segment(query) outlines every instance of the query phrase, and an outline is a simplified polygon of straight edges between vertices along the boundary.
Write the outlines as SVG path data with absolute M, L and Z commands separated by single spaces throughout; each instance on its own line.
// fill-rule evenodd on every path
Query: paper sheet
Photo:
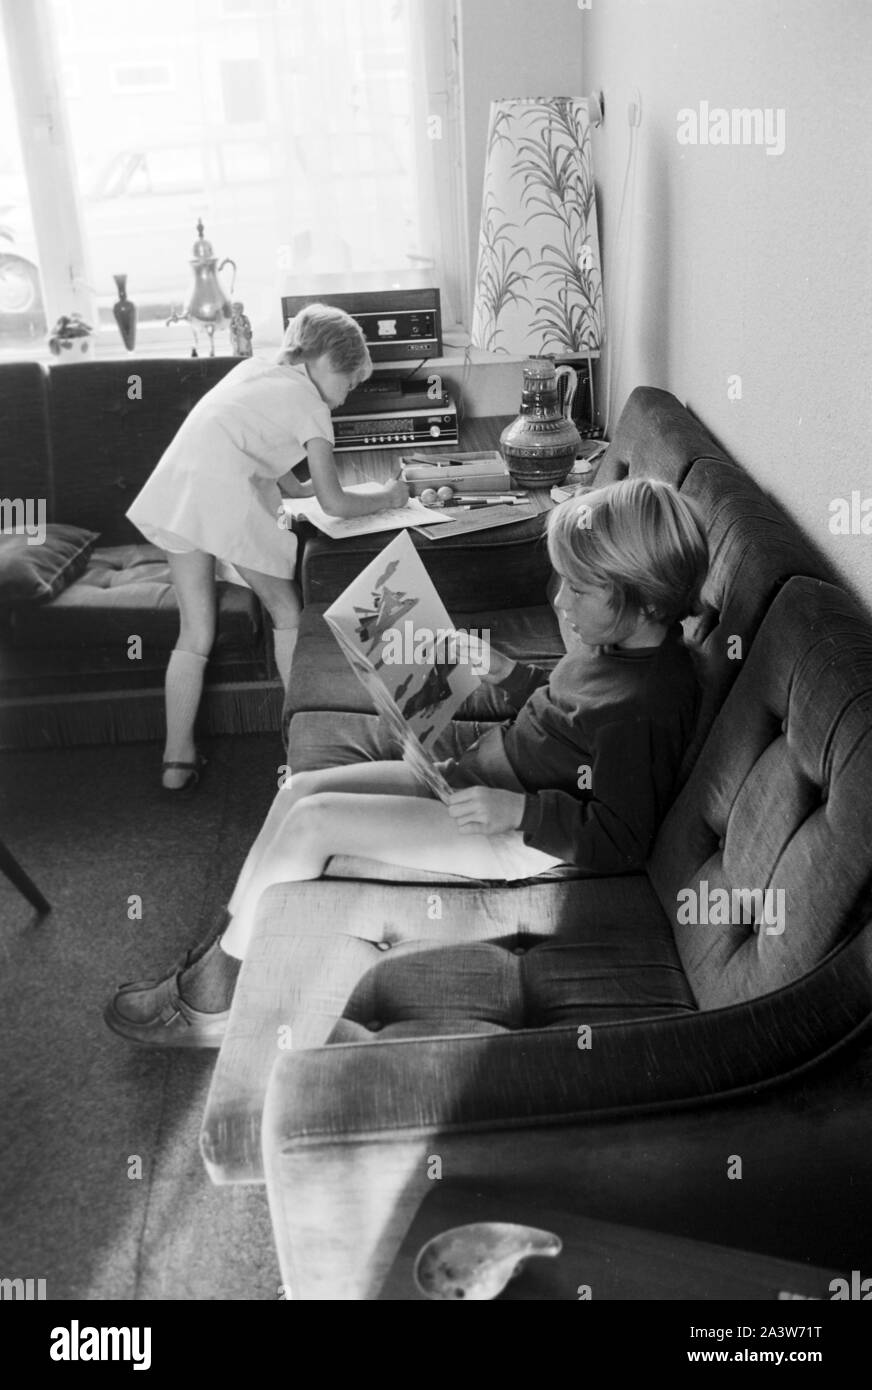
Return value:
M 364 516 L 345 519 L 333 517 L 324 512 L 316 498 L 285 498 L 282 503 L 286 517 L 303 517 L 331 538 L 340 539 L 387 531 L 448 522 L 451 518 L 441 509 L 428 508 L 412 497 L 404 508 L 386 510 Z M 348 486 L 345 490 L 351 493 L 365 494 L 377 491 L 381 485 L 375 481 Z

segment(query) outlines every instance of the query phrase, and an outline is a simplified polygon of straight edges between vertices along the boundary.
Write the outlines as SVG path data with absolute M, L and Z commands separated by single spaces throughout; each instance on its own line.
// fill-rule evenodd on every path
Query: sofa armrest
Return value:
M 428 1170 L 435 1154 L 442 1164 L 454 1140 L 477 1141 L 480 1169 L 490 1177 L 511 1172 L 521 1134 L 626 1115 L 648 1115 L 747 1095 L 801 1073 L 834 1052 L 867 1026 L 872 1008 L 872 922 L 807 976 L 772 994 L 727 1009 L 646 1021 L 602 1024 L 592 1031 L 589 1049 L 580 1047 L 578 1029 L 564 1027 L 504 1034 L 333 1046 L 281 1057 L 272 1070 L 263 1117 L 264 1166 L 282 1274 L 301 1298 L 374 1298 L 433 1176 Z
M 429 881 L 418 884 L 324 878 L 310 882 L 275 885 L 262 896 L 257 923 L 237 984 L 228 1029 L 211 1083 L 199 1146 L 214 1183 L 263 1181 L 260 1122 L 271 1067 L 283 1048 L 318 1049 L 327 1042 L 360 980 L 380 961 L 382 950 L 425 949 L 518 937 L 566 937 L 574 934 L 579 913 L 606 922 L 612 899 L 608 879 L 535 882 L 497 888 L 465 879 L 463 886 Z M 619 884 L 618 911 L 625 903 L 636 882 L 630 875 Z

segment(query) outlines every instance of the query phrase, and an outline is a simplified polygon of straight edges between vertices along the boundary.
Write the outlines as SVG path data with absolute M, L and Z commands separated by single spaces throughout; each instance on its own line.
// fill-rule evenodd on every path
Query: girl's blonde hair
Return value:
M 567 580 L 607 587 L 616 616 L 615 631 L 631 611 L 642 611 L 646 617 L 668 624 L 701 610 L 700 597 L 710 561 L 706 532 L 697 510 L 668 483 L 646 477 L 618 481 L 562 503 L 549 514 L 547 536 L 549 556 L 554 567 Z
M 343 310 L 319 303 L 306 305 L 290 320 L 284 334 L 278 360 L 282 363 L 306 362 L 327 354 L 334 371 L 350 373 L 356 378 L 355 386 L 372 375 L 372 364 L 363 332 L 357 322 Z

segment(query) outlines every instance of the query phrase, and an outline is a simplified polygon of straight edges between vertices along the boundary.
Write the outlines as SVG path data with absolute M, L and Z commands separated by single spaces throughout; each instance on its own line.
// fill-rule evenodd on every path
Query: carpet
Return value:
M 274 794 L 283 757 L 277 735 L 226 737 L 202 748 L 210 761 L 195 795 L 177 802 L 160 794 L 158 745 L 146 744 L 0 754 L 0 836 L 54 907 L 42 920 L 4 877 L 0 876 L 0 1027 L 4 1055 L 0 1094 L 0 1275 L 46 1279 L 49 1300 L 278 1300 L 280 1281 L 264 1187 L 215 1188 L 205 1174 L 197 1140 L 216 1052 L 150 1052 L 113 1035 L 102 1022 L 102 1005 L 121 981 L 158 977 L 215 921 Z M 128 915 L 134 895 L 141 900 L 141 917 Z

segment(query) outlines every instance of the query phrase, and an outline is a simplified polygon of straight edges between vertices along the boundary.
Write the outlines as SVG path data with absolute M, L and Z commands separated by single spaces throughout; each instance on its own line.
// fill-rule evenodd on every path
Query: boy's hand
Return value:
M 454 819 L 459 833 L 493 835 L 519 828 L 523 817 L 525 806 L 525 794 L 478 786 L 452 792 L 447 804 L 448 813 Z
M 507 677 L 516 664 L 512 659 L 492 648 L 489 643 L 477 635 L 463 630 L 455 630 L 453 634 L 456 653 L 460 662 L 469 666 L 473 674 L 483 681 L 490 684 L 499 682 Z

